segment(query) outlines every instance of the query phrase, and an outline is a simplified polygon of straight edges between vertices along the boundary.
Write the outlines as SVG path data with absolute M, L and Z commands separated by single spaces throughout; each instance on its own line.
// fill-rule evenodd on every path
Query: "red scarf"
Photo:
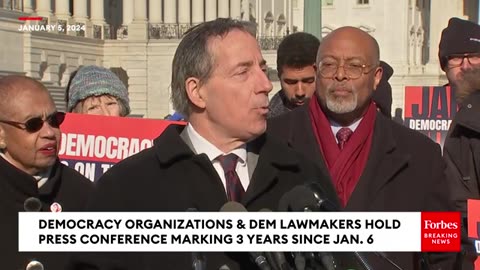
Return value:
M 328 119 L 322 110 L 318 102 L 317 98 L 312 98 L 309 107 L 309 112 L 314 133 L 329 171 L 338 196 L 343 206 L 346 205 L 365 167 L 370 152 L 377 109 L 375 105 L 372 101 L 359 125 L 344 146 L 343 150 L 340 150 L 337 144 Z

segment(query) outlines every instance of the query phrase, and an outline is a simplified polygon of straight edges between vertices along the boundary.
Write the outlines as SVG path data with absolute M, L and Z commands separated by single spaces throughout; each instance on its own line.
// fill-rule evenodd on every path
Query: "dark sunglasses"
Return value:
M 41 117 L 35 117 L 30 119 L 23 123 L 21 122 L 10 121 L 4 120 L 0 120 L 0 122 L 14 126 L 18 128 L 23 129 L 30 133 L 34 133 L 40 130 L 43 126 L 44 122 L 47 122 L 51 127 L 55 128 L 59 128 L 60 126 L 63 122 L 65 118 L 65 113 L 63 112 L 55 112 L 48 116 L 47 116 L 45 120 Z

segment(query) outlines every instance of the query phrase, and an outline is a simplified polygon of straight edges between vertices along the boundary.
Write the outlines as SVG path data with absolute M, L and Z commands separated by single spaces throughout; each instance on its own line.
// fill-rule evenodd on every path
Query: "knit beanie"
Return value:
M 441 68 L 444 69 L 447 61 L 446 57 L 453 54 L 476 53 L 480 52 L 480 25 L 470 21 L 460 19 L 454 17 L 449 20 L 448 25 L 442 32 L 441 39 L 439 45 L 439 57 Z
M 68 111 L 71 112 L 76 105 L 81 101 L 91 96 L 99 96 L 107 94 L 117 98 L 123 105 L 126 109 L 128 115 L 130 111 L 128 92 L 127 89 L 121 80 L 110 70 L 102 67 L 94 66 L 86 66 L 79 69 L 71 81 L 68 95 Z

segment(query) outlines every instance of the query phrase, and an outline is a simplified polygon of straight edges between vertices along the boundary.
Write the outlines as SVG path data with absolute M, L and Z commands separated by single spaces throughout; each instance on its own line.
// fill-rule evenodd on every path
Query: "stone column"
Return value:
M 250 5 L 249 0 L 242 0 L 242 7 L 241 7 L 243 12 L 243 16 L 242 20 L 247 21 L 251 20 L 250 19 Z
M 90 12 L 91 16 L 91 20 L 93 25 L 93 37 L 97 39 L 104 39 L 105 35 L 105 31 L 106 23 L 104 16 L 104 5 L 105 1 L 101 0 L 97 0 L 97 1 L 94 0 L 90 2 L 91 4 L 91 8 Z
M 76 36 L 80 36 L 92 38 L 93 36 L 93 26 L 87 15 L 87 0 L 74 0 L 73 3 L 74 4 L 73 11 L 73 18 L 75 22 L 77 28 L 73 31 L 68 32 L 68 34 Z
M 103 24 L 105 23 L 104 12 L 104 2 L 105 1 L 101 0 L 94 1 L 91 1 L 91 19 L 94 23 L 99 24 Z M 55 0 L 57 1 L 59 0 Z
M 205 3 L 205 21 L 209 21 L 214 20 L 217 18 L 217 4 L 216 0 L 206 0 Z
M 233 20 L 234 19 L 240 20 L 241 18 L 241 0 L 230 0 L 230 16 Z
M 87 16 L 87 0 L 74 0 L 74 17 L 77 22 L 84 22 L 88 19 Z
M 134 0 L 134 21 L 146 21 L 147 19 L 147 0 Z
M 218 17 L 221 18 L 226 18 L 230 17 L 229 14 L 229 1 L 227 0 L 220 0 L 222 1 L 218 1 Z
M 162 23 L 162 0 L 150 0 L 149 3 L 149 22 L 153 24 L 157 24 Z
M 32 0 L 23 0 L 23 11 L 26 13 L 32 13 L 34 12 L 33 7 Z
M 51 1 L 49 0 L 37 0 L 36 4 L 36 11 L 37 15 L 44 17 L 50 17 L 52 14 Z
M 202 22 L 204 22 L 204 1 L 192 1 L 192 24 L 198 24 Z
M 178 0 L 178 23 L 183 24 L 189 24 L 190 22 L 190 0 Z M 196 1 L 199 2 L 198 0 Z
M 55 14 L 58 19 L 69 19 L 71 14 L 70 15 L 69 8 L 69 0 L 56 0 L 55 3 Z
M 133 20 L 134 10 L 134 0 L 122 0 L 123 2 L 123 11 L 122 9 L 123 15 L 123 21 L 122 25 L 125 26 L 129 25 Z
M 129 27 L 128 34 L 128 40 L 147 40 L 149 36 L 148 37 L 148 32 L 147 9 L 147 0 L 134 0 L 134 18 L 132 22 Z
M 173 24 L 177 23 L 177 15 L 176 4 L 176 0 L 164 0 L 164 10 L 165 8 L 164 17 L 164 22 L 167 24 Z

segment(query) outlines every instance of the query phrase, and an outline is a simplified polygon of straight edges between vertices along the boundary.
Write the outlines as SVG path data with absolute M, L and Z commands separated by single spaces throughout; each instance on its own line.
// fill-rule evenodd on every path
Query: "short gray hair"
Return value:
M 190 77 L 194 77 L 200 79 L 200 84 L 204 83 L 210 78 L 214 64 L 214 60 L 208 47 L 209 40 L 214 37 L 223 37 L 233 30 L 237 29 L 248 33 L 255 37 L 255 25 L 249 22 L 236 20 L 228 18 L 219 18 L 215 20 L 202 23 L 190 29 L 186 32 L 175 53 L 172 65 L 171 94 L 171 99 L 174 109 L 188 119 L 191 112 L 191 108 L 192 104 L 187 96 L 185 84 L 186 80 Z

